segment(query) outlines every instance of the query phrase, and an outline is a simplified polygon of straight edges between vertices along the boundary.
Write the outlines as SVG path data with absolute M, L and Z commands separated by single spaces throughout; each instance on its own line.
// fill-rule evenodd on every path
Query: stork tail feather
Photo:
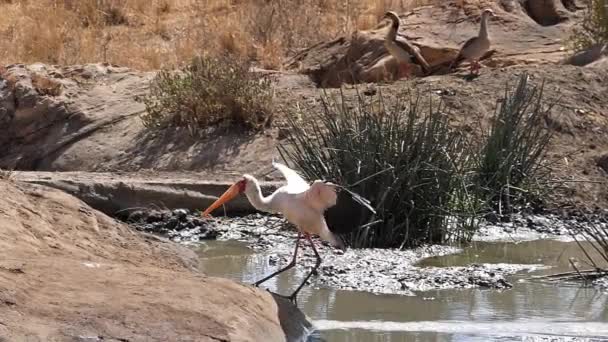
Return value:
M 342 250 L 346 249 L 345 248 L 345 244 L 342 240 L 338 238 L 338 236 L 333 233 L 328 229 L 325 229 L 321 231 L 319 237 L 320 235 L 321 239 L 328 242 L 333 246 Z

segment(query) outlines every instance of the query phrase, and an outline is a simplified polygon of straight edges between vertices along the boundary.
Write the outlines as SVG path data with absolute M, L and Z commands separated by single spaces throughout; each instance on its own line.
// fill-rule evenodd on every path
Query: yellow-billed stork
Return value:
M 338 197 L 337 191 L 346 193 L 355 201 L 375 213 L 369 202 L 360 196 L 336 184 L 320 180 L 316 180 L 309 185 L 297 172 L 280 163 L 272 162 L 273 167 L 280 171 L 288 183 L 279 188 L 269 196 L 263 196 L 259 182 L 252 176 L 248 174 L 243 175 L 243 178 L 234 184 L 201 214 L 206 217 L 214 210 L 244 192 L 252 206 L 261 211 L 271 213 L 279 213 L 298 228 L 298 235 L 292 260 L 288 265 L 254 283 L 257 286 L 281 273 L 294 267 L 296 262 L 300 239 L 302 234 L 309 241 L 316 258 L 315 265 L 296 290 L 287 298 L 294 300 L 303 286 L 320 265 L 322 260 L 310 235 L 316 235 L 333 246 L 342 249 L 346 248 L 344 243 L 330 230 L 323 214 L 327 209 L 336 205 Z

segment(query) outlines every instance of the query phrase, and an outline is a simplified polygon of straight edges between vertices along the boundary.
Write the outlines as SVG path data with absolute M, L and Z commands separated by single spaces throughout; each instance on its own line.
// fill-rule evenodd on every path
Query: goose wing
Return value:
M 426 73 L 430 70 L 430 66 L 424 58 L 420 52 L 419 48 L 412 44 L 406 39 L 402 37 L 397 36 L 394 41 L 397 46 L 405 51 L 410 55 L 414 57 L 419 65 L 423 68 Z
M 464 54 L 463 56 L 464 51 L 472 45 L 479 38 L 477 37 L 473 37 L 469 39 L 463 44 L 463 45 L 455 59 L 452 62 L 449 67 L 450 70 L 454 67 L 458 65 L 463 59 L 464 61 Z
M 472 37 L 465 42 L 459 52 L 457 59 L 463 56 L 463 52 L 467 49 L 474 43 L 475 43 L 478 38 L 479 37 Z

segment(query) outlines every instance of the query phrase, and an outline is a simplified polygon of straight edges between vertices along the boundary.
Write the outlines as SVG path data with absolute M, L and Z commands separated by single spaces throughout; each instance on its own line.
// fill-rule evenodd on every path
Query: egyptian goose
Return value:
M 400 19 L 396 13 L 388 10 L 382 18 L 391 20 L 392 22 L 391 26 L 390 26 L 385 38 L 384 44 L 389 53 L 396 59 L 399 64 L 400 70 L 400 76 L 404 74 L 409 77 L 410 69 L 409 64 L 412 63 L 420 65 L 426 75 L 430 69 L 429 65 L 421 54 L 419 49 L 415 46 L 411 44 L 404 38 L 397 39 L 397 35 L 400 25 Z M 411 57 L 415 57 L 413 61 Z
M 486 9 L 482 11 L 480 28 L 478 36 L 471 38 L 464 43 L 458 55 L 449 67 L 450 70 L 464 60 L 470 61 L 470 70 L 471 74 L 478 72 L 480 68 L 479 59 L 485 55 L 490 50 L 491 42 L 488 30 L 488 21 L 490 17 L 494 17 L 496 16 L 491 9 Z

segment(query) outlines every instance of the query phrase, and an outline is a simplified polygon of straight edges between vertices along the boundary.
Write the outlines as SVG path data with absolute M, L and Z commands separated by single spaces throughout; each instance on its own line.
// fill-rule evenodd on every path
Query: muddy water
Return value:
M 464 289 L 421 292 L 414 296 L 378 295 L 362 292 L 304 288 L 299 297 L 298 305 L 311 318 L 318 331 L 308 340 L 337 342 L 356 341 L 386 342 L 407 341 L 608 341 L 608 294 L 570 284 L 552 284 L 526 280 L 531 275 L 570 271 L 569 257 L 583 258 L 576 244 L 547 240 L 518 243 L 477 243 L 465 249 L 463 253 L 424 260 L 418 266 L 460 266 L 472 263 L 515 263 L 552 265 L 552 268 L 513 276 L 509 278 L 515 285 L 511 290 Z M 198 248 L 202 266 L 207 274 L 251 283 L 276 269 L 276 265 L 268 265 L 268 256 L 255 254 L 243 244 L 235 241 L 214 241 L 201 244 Z M 302 266 L 299 270 L 291 271 L 262 285 L 275 292 L 287 294 L 294 289 L 305 274 Z

